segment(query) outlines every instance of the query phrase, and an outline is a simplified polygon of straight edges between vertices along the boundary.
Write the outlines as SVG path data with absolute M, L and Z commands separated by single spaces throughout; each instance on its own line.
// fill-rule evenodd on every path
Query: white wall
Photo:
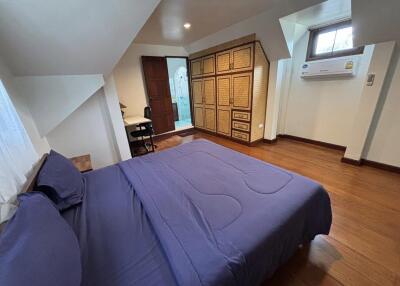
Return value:
M 388 72 L 387 79 L 380 98 L 372 125 L 364 154 L 364 158 L 370 160 L 400 167 L 400 47 L 397 45 L 392 59 L 391 66 Z
M 128 49 L 115 68 L 113 74 L 117 90 L 121 102 L 128 107 L 125 110 L 126 116 L 133 115 L 142 115 L 144 107 L 148 105 L 146 95 L 143 75 L 142 73 L 141 56 L 187 56 L 186 51 L 181 47 L 155 45 L 137 44 L 132 44 Z
M 18 93 L 26 100 L 37 127 L 41 136 L 45 136 L 55 127 L 67 117 L 86 100 L 95 93 L 98 89 L 104 85 L 104 79 L 102 75 L 70 75 L 66 76 L 36 76 L 18 77 L 14 78 L 14 83 Z
M 46 139 L 40 135 L 37 129 L 29 109 L 22 96 L 18 94 L 14 85 L 13 80 L 13 76 L 4 62 L 0 59 L 0 77 L 4 84 L 8 94 L 13 103 L 22 122 L 39 156 L 49 151 L 50 147 Z
M 113 76 L 111 76 L 106 79 L 106 83 L 104 87 L 104 93 L 111 122 L 113 129 L 113 134 L 115 138 L 116 143 L 116 147 L 118 151 L 120 160 L 126 160 L 131 158 L 131 154 L 129 144 L 127 139 L 126 132 L 120 108 L 118 96 Z
M 289 71 L 290 75 L 285 77 L 290 81 L 287 93 L 283 97 L 281 106 L 280 125 L 280 133 L 316 140 L 339 145 L 346 146 L 351 132 L 354 115 L 357 110 L 360 97 L 373 50 L 373 46 L 367 46 L 363 55 L 356 56 L 357 72 L 355 77 L 349 78 L 311 79 L 304 80 L 300 77 L 301 65 L 305 62 L 309 33 L 305 32 L 294 45 L 292 63 Z
M 119 156 L 116 148 L 116 144 L 111 122 L 106 105 L 106 101 L 103 89 L 100 89 L 54 129 L 47 135 L 47 139 L 52 149 L 53 149 L 68 157 L 90 154 L 94 168 L 98 168 L 110 165 L 119 161 Z

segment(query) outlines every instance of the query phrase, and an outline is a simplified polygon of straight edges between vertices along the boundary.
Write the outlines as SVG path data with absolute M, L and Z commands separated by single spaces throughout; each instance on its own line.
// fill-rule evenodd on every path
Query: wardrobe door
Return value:
M 228 50 L 216 54 L 216 70 L 217 74 L 221 74 L 225 73 L 230 72 L 231 60 L 231 54 L 230 50 Z
M 204 109 L 205 127 L 205 128 L 211 131 L 215 132 L 216 130 L 216 96 L 215 79 L 216 78 L 213 77 L 209 78 L 204 78 L 203 81 Z
M 198 77 L 202 75 L 202 59 L 198 59 L 196 60 L 192 60 L 191 63 L 191 76 L 194 77 Z
M 192 89 L 193 102 L 194 118 L 194 123 L 195 127 L 202 128 L 204 128 L 204 114 L 203 93 L 203 80 L 199 79 L 200 80 L 192 80 L 192 85 L 191 83 Z
M 232 75 L 232 107 L 235 109 L 242 109 L 247 110 L 251 109 L 252 82 L 252 72 L 243 73 L 237 74 Z
M 238 47 L 231 50 L 232 56 L 231 55 L 232 59 L 231 58 L 232 63 L 231 70 L 233 72 L 245 71 L 250 70 L 253 68 L 253 58 L 254 54 L 253 50 L 254 44 L 250 44 Z
M 232 76 L 218 76 L 217 79 L 217 132 L 224 135 L 229 136 L 231 135 L 231 80 Z
M 204 57 L 202 60 L 202 75 L 204 76 L 208 76 L 215 75 L 215 57 L 214 55 L 210 55 L 212 56 Z

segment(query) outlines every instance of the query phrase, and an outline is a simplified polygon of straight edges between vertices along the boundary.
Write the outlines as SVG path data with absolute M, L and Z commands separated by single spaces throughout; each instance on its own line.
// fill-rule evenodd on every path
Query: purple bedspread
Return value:
M 80 245 L 82 265 L 82 286 L 150 286 L 163 285 L 168 286 L 177 284 L 161 246 L 143 207 L 134 190 L 127 180 L 119 167 L 115 165 L 84 174 L 85 184 L 85 191 L 82 204 L 63 212 L 63 216 L 72 227 L 77 236 Z
M 167 260 L 178 285 L 257 285 L 270 275 L 294 253 L 298 245 L 312 240 L 317 234 L 328 234 L 332 219 L 329 195 L 319 184 L 306 178 L 204 140 L 198 140 L 162 152 L 126 161 L 118 164 L 128 181 L 120 178 L 120 185 L 114 188 L 128 188 L 131 200 L 119 206 L 112 193 L 108 195 L 108 204 L 115 204 L 115 211 L 121 214 L 108 213 L 110 222 L 119 225 L 124 224 L 129 238 L 122 241 L 120 246 L 114 246 L 113 242 L 100 239 L 99 244 L 105 243 L 109 247 L 129 251 L 135 237 L 135 231 L 130 231 L 132 220 L 143 220 L 149 230 L 145 233 L 157 242 L 157 255 L 164 253 L 161 268 L 165 270 Z M 131 212 L 133 201 L 140 210 L 141 218 L 132 217 L 128 219 L 123 217 Z M 103 225 L 106 216 L 100 215 L 99 219 L 89 223 Z M 101 188 L 101 184 L 108 184 L 106 179 L 91 182 Z M 111 231 L 108 229 L 94 229 L 96 234 Z M 173 283 L 170 278 L 163 285 Z M 98 203 L 94 197 L 91 204 Z M 152 225 L 148 226 L 147 217 Z M 132 285 L 115 283 L 114 285 Z

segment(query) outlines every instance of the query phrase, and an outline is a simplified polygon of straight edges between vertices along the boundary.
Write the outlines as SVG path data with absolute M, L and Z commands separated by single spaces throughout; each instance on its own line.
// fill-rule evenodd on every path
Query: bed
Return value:
M 83 174 L 85 189 L 81 203 L 62 212 L 62 216 L 75 233 L 80 248 L 82 268 L 81 285 L 259 285 L 294 254 L 299 245 L 307 243 L 319 234 L 329 234 L 332 218 L 329 196 L 322 186 L 312 180 L 223 147 L 205 140 L 196 140 L 171 149 L 125 161 L 115 165 Z

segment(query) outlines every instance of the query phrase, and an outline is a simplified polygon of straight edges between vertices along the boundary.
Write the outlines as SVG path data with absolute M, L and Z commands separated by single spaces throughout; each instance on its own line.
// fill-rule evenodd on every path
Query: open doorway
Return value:
M 187 59 L 183 57 L 167 57 L 167 64 L 169 81 L 170 93 L 172 101 L 172 105 L 173 109 L 174 117 L 175 130 L 184 129 L 188 128 L 193 127 L 192 122 L 191 110 L 189 92 L 189 86 L 187 66 Z

